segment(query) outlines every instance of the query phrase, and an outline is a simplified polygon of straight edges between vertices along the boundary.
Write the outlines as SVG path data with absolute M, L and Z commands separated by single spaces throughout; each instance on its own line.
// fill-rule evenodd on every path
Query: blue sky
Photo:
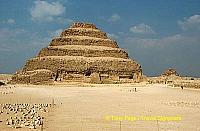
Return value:
M 175 68 L 179 74 L 186 76 L 200 76 L 200 7 L 200 0 L 122 0 L 51 0 L 42 1 L 36 0 L 14 0 L 16 1 L 1 0 L 0 11 L 0 73 L 13 73 L 22 67 L 27 59 L 36 56 L 41 48 L 47 46 L 52 38 L 59 35 L 62 30 L 66 28 L 72 23 L 77 21 L 94 23 L 100 29 L 108 33 L 108 36 L 117 41 L 119 46 L 127 51 L 130 57 L 134 59 L 141 64 L 143 71 L 145 75 L 158 75 L 168 68 Z

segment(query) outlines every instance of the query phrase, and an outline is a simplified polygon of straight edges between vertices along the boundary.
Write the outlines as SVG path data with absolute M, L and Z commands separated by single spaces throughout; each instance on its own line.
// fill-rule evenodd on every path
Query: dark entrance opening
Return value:
M 133 79 L 133 75 L 120 75 L 119 78 L 122 79 Z
M 85 72 L 85 76 L 90 76 L 91 75 L 91 71 L 92 70 L 89 69 L 85 70 L 84 74 Z
M 1 86 L 5 85 L 5 83 L 0 81 L 0 86 Z
M 55 80 L 56 82 L 59 76 L 59 71 L 57 70 L 55 78 Z

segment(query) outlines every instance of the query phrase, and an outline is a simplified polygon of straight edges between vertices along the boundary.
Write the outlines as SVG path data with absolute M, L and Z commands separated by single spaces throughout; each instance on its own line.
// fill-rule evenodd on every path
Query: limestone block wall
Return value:
M 80 57 L 79 59 L 75 59 L 72 57 L 67 59 L 62 57 L 42 57 L 38 58 L 35 58 L 28 61 L 25 66 L 23 70 L 23 72 L 24 72 L 41 69 L 45 69 L 50 70 L 55 73 L 59 69 L 63 69 L 67 71 L 77 72 L 81 73 L 88 69 L 90 69 L 94 72 L 104 72 L 107 74 L 116 74 L 120 75 L 127 74 L 132 74 L 136 69 L 138 65 L 134 63 L 134 62 L 130 60 L 126 60 L 126 61 L 122 59 L 122 60 L 115 59 L 109 60 L 99 58 L 96 58 L 96 60 L 89 58 L 88 59 L 86 58 Z
M 93 57 L 109 57 L 124 58 L 124 59 L 128 58 L 128 54 L 123 50 L 119 49 L 118 48 L 114 50 L 110 49 L 99 50 L 94 48 L 95 49 L 89 48 L 74 48 L 69 46 L 66 48 L 62 48 L 54 46 L 51 46 L 44 48 L 39 52 L 38 57 L 51 56 L 76 56 Z
M 51 41 L 50 46 L 55 46 L 70 45 L 79 45 L 94 46 L 105 46 L 109 47 L 118 48 L 117 43 L 114 41 L 107 39 L 94 39 L 87 37 L 80 38 L 79 36 L 79 38 L 75 37 L 62 37 L 58 38 L 55 38 Z
M 85 70 L 86 69 L 85 65 L 86 67 L 86 61 L 79 61 L 71 59 L 68 60 L 64 59 L 57 57 L 59 58 L 53 57 L 42 57 L 40 58 L 35 58 L 27 61 L 27 62 L 23 70 L 24 71 L 26 71 L 24 72 L 34 70 L 41 69 L 45 69 L 50 70 L 54 72 L 57 72 L 58 69 L 62 69 L 80 72 L 81 70 L 81 72 Z
M 76 22 L 78 23 L 74 23 L 69 27 L 72 28 L 84 28 L 97 29 L 97 28 L 94 24 L 88 23 L 82 23 Z
M 65 30 L 61 33 L 60 37 L 69 36 L 86 36 L 98 38 L 106 39 L 107 37 L 106 33 L 103 32 L 99 30 L 95 29 L 78 28 L 69 28 Z

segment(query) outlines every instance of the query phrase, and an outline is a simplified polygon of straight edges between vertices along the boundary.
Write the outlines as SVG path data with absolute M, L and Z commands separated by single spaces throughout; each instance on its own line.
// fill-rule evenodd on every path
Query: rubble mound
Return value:
M 12 78 L 11 83 L 38 84 L 43 84 L 55 82 L 64 82 L 68 81 L 96 83 L 110 83 L 137 82 L 141 80 L 142 74 L 142 70 L 140 65 L 135 61 L 129 58 L 127 53 L 123 49 L 119 48 L 116 41 L 112 40 L 107 37 L 106 33 L 97 28 L 94 24 L 86 23 L 73 23 L 70 27 L 66 29 L 61 33 L 60 37 L 53 38 L 48 47 L 43 48 L 36 57 L 28 60 L 22 70 L 14 74 Z
M 169 68 L 171 69 L 168 69 L 161 74 L 161 76 L 171 76 L 172 75 L 179 76 L 179 75 L 175 69 Z

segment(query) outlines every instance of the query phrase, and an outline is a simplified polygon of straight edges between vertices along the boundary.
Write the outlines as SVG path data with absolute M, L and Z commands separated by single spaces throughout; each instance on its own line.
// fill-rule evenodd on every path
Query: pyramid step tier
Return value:
M 65 37 L 61 37 L 55 38 L 51 41 L 50 46 L 54 46 L 67 45 L 80 45 L 95 46 L 105 46 L 109 47 L 118 48 L 117 43 L 115 41 L 108 39 L 104 39 L 91 37 L 85 36 L 69 36 Z
M 72 28 L 84 28 L 97 29 L 97 28 L 94 24 L 88 23 L 82 23 L 78 22 L 73 24 L 69 27 Z
M 12 79 L 14 80 L 11 80 L 15 83 L 28 84 L 26 83 L 33 84 L 37 84 L 38 82 L 41 83 L 39 82 L 45 83 L 49 83 L 52 79 L 54 75 L 52 71 L 43 69 L 38 69 L 40 70 L 36 70 L 24 72 L 22 73 L 23 72 L 13 75 Z
M 60 36 L 62 37 L 67 36 L 86 36 L 98 38 L 106 39 L 108 38 L 105 32 L 103 32 L 97 29 L 83 28 L 70 28 L 66 29 L 62 32 Z
M 35 70 L 44 69 L 49 70 L 53 72 L 58 72 L 56 71 L 64 69 L 63 70 L 71 72 L 76 72 L 78 73 L 83 72 L 89 69 L 90 69 L 94 72 L 103 72 L 107 74 L 125 75 L 132 74 L 135 72 L 139 72 L 140 70 L 140 65 L 138 64 L 134 61 L 130 59 L 117 58 L 109 57 L 93 57 L 73 56 L 48 56 L 46 57 L 38 57 L 28 60 L 23 70 L 23 72 L 31 71 Z
M 119 48 L 115 48 L 100 46 L 91 46 L 73 45 L 66 45 L 62 46 L 49 46 L 45 48 L 44 48 L 39 52 L 38 57 L 51 56 L 76 56 L 93 57 L 111 57 L 122 58 L 127 59 L 128 58 L 128 54 L 123 50 Z

